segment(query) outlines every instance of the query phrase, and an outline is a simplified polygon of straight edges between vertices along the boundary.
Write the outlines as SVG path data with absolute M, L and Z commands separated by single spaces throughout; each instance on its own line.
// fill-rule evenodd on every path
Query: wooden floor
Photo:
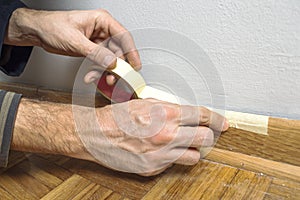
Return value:
M 10 152 L 9 167 L 0 169 L 0 200 L 5 199 L 115 199 L 235 199 L 300 199 L 300 121 L 271 118 L 269 123 L 268 136 L 261 135 L 235 129 L 231 129 L 222 135 L 215 146 L 205 159 L 200 160 L 197 165 L 190 167 L 176 165 L 156 177 L 145 177 L 113 171 L 91 162 L 73 159 L 64 156 L 33 154 L 18 152 Z M 47 100 L 65 102 L 70 102 L 70 94 L 62 92 L 57 92 L 41 89 L 7 85 L 2 84 L 0 88 L 24 93 L 25 96 Z M 108 103 L 100 98 L 97 105 Z

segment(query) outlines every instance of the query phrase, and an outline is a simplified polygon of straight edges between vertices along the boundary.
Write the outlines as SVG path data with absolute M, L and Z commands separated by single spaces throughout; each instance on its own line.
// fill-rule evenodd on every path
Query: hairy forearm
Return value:
M 17 114 L 13 134 L 13 138 L 11 146 L 11 149 L 30 152 L 59 154 L 84 159 L 90 159 L 89 156 L 76 133 L 72 113 L 72 106 L 67 104 L 61 104 L 27 99 L 23 98 L 20 103 Z

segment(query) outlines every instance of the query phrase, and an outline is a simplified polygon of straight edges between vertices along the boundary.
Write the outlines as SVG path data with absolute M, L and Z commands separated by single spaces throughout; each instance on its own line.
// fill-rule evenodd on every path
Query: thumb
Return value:
M 89 84 L 98 80 L 99 80 L 103 72 L 98 71 L 94 70 L 89 72 L 85 75 L 84 80 L 84 82 L 87 84 Z
M 90 84 L 91 83 L 99 80 L 103 73 L 103 71 L 100 71 L 94 70 L 89 72 L 85 75 L 84 80 L 84 81 L 86 84 Z M 114 85 L 117 80 L 114 75 L 107 75 L 106 77 L 106 81 L 108 85 Z

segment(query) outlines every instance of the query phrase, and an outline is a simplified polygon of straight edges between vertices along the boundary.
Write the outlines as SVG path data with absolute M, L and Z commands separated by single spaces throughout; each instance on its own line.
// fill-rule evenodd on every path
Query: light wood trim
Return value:
M 251 132 L 238 129 L 231 128 L 226 132 L 221 134 L 215 146 L 217 148 L 235 152 L 266 159 L 298 166 L 300 166 L 300 159 L 299 155 L 300 149 L 300 120 L 295 120 L 276 118 L 270 117 L 269 121 L 268 130 L 268 135 L 255 134 Z
M 265 159 L 234 152 L 216 148 L 213 148 L 209 154 L 204 159 L 228 165 L 235 167 L 247 170 L 265 174 L 271 176 L 298 181 L 300 180 L 300 167 L 288 164 Z

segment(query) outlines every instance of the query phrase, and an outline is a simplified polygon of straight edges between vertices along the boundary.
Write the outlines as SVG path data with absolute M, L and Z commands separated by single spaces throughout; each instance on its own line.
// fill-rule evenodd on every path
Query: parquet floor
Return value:
M 0 177 L 0 199 L 103 199 L 214 199 L 300 199 L 300 182 L 276 177 L 241 169 L 234 167 L 210 161 L 204 160 L 200 161 L 196 166 L 190 167 L 176 165 L 162 174 L 155 177 L 141 177 L 136 175 L 117 172 L 105 168 L 90 162 L 59 156 L 48 155 L 26 154 L 19 152 L 12 152 L 10 160 L 11 166 L 7 169 L 2 171 Z
M 56 155 L 34 154 L 11 151 L 8 168 L 0 168 L 0 200 L 13 199 L 107 199 L 236 199 L 300 199 L 300 121 L 271 118 L 269 125 L 268 136 L 256 134 L 235 129 L 231 129 L 222 135 L 213 150 L 195 166 L 182 166 L 176 165 L 161 174 L 154 177 L 146 177 L 113 171 L 91 162 Z M 13 91 L 21 91 L 26 96 L 47 100 L 69 102 L 71 96 L 66 93 L 7 85 L 1 84 L 1 88 Z M 99 105 L 106 104 L 105 100 L 99 99 Z

